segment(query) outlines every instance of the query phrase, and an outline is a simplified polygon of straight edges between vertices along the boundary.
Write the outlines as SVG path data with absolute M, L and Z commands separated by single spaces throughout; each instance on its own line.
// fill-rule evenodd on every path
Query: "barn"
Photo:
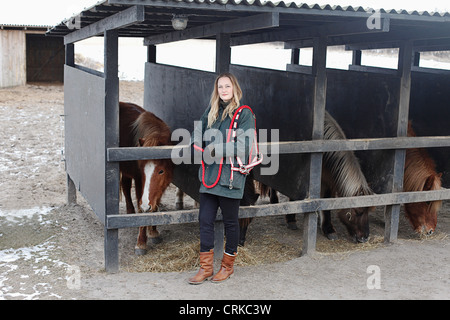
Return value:
M 366 9 L 360 7 L 322 6 L 279 2 L 161 0 L 110 0 L 102 2 L 55 26 L 47 32 L 48 36 L 63 37 L 66 57 L 64 70 L 65 102 L 66 171 L 68 176 L 68 201 L 75 201 L 75 191 L 79 189 L 105 227 L 105 260 L 107 272 L 118 270 L 118 229 L 139 226 L 194 222 L 198 217 L 197 210 L 123 215 L 119 213 L 119 162 L 132 160 L 171 158 L 172 150 L 180 147 L 118 148 L 118 37 L 140 37 L 148 50 L 148 60 L 145 64 L 144 108 L 156 114 L 174 129 L 183 128 L 189 130 L 207 106 L 212 83 L 218 73 L 230 71 L 239 78 L 245 94 L 245 103 L 252 106 L 258 120 L 259 129 L 278 130 L 279 137 L 261 143 L 267 159 L 279 159 L 279 168 L 276 173 L 267 176 L 255 171 L 256 178 L 294 200 L 288 203 L 241 208 L 240 217 L 249 217 L 302 213 L 304 217 L 303 243 L 302 254 L 314 253 L 317 230 L 317 211 L 385 205 L 385 242 L 396 241 L 400 204 L 450 199 L 450 164 L 448 160 L 450 153 L 450 90 L 450 75 L 448 70 L 424 68 L 419 65 L 421 52 L 450 50 L 450 14 Z M 356 151 L 363 171 L 375 195 L 324 199 L 320 197 L 323 154 L 328 151 Z M 216 39 L 216 72 L 208 72 L 159 64 L 156 58 L 157 45 L 190 39 Z M 428 148 L 443 175 L 443 190 L 402 193 L 406 148 Z M 291 50 L 291 63 L 282 71 L 230 64 L 230 59 L 233 46 L 283 41 L 285 48 Z M 74 61 L 75 42 L 95 36 L 104 36 L 105 70 L 100 72 L 76 65 Z M 363 66 L 362 58 L 366 49 L 398 48 L 398 68 L 394 69 Z M 196 200 L 198 195 L 197 167 L 193 165 L 178 165 L 175 171 L 174 184 Z M 327 47 L 345 45 L 353 54 L 353 60 L 347 71 L 327 68 Z M 337 120 L 347 135 L 347 140 L 323 140 L 325 109 Z M 313 48 L 312 66 L 299 65 L 299 56 L 302 48 Z M 417 137 L 407 137 L 408 119 L 414 122 Z M 216 232 L 223 237 L 223 227 L 218 216 Z M 192 91 L 191 83 L 196 83 L 196 94 L 185 94 Z M 216 251 L 220 257 L 221 245 L 219 241 Z
M 44 36 L 50 26 L 17 25 L 0 24 L 0 88 L 20 85 L 24 85 L 29 82 L 62 82 L 64 74 L 64 45 L 61 38 L 51 38 Z

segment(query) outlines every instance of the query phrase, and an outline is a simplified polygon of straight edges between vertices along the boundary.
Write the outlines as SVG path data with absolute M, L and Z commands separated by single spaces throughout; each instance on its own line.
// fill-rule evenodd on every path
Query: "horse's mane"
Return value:
M 357 159 L 353 152 L 349 151 L 337 151 L 333 152 L 326 152 L 324 155 L 324 164 L 330 171 L 334 181 L 336 190 L 341 197 L 345 197 L 361 195 L 369 195 L 373 193 L 368 184 Z M 324 133 L 324 140 L 337 140 L 346 139 L 344 132 L 334 118 L 327 112 L 325 112 Z
M 436 169 L 436 164 L 425 149 L 417 148 L 413 148 L 411 149 L 407 149 L 406 153 L 405 166 L 404 187 L 404 191 L 441 190 L 441 182 L 440 175 L 437 174 Z M 416 135 L 412 127 L 411 121 L 409 120 L 407 136 L 410 137 L 415 137 Z M 433 201 L 432 203 L 439 209 L 442 202 L 440 201 Z
M 132 125 L 132 131 L 134 134 L 133 142 L 136 147 L 140 146 L 140 139 L 146 140 L 144 146 L 148 147 L 162 145 L 171 145 L 171 134 L 170 129 L 166 123 L 152 113 L 147 111 L 139 115 Z

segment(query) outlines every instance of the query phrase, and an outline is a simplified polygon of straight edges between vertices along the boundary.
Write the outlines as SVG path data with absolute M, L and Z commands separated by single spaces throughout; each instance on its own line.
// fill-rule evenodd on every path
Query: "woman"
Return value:
M 236 133 L 236 138 L 228 137 L 231 122 L 236 111 L 239 107 L 242 96 L 242 91 L 235 76 L 229 73 L 220 74 L 216 79 L 209 106 L 201 117 L 201 122 L 194 130 L 191 141 L 196 151 L 201 152 L 204 161 L 199 171 L 199 178 L 202 183 L 200 189 L 200 206 L 199 213 L 200 235 L 200 269 L 196 275 L 188 280 L 190 284 L 199 284 L 211 278 L 213 272 L 214 224 L 219 206 L 222 212 L 226 239 L 226 244 L 220 271 L 212 277 L 212 282 L 220 282 L 229 278 L 235 272 L 233 267 L 237 251 L 239 236 L 239 224 L 238 219 L 239 205 L 243 195 L 246 175 L 239 172 L 231 170 L 231 161 L 236 162 L 236 155 L 243 159 L 248 159 L 250 144 L 254 137 L 255 127 L 255 120 L 252 112 L 248 109 L 243 109 L 239 116 Z

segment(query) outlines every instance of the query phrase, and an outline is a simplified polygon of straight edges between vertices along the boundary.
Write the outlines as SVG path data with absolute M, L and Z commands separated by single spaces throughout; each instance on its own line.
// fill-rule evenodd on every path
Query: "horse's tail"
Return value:
M 261 197 L 266 197 L 270 196 L 271 191 L 272 193 L 272 188 L 261 182 L 257 181 L 257 185 L 260 192 Z

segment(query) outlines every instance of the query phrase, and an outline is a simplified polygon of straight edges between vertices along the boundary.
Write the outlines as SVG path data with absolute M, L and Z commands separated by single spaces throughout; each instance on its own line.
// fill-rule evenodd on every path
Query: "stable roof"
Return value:
M 312 38 L 326 36 L 328 45 L 351 45 L 355 48 L 396 47 L 398 41 L 415 40 L 414 45 L 424 50 L 448 50 L 450 46 L 450 13 L 386 10 L 365 9 L 361 7 L 299 4 L 294 3 L 276 2 L 224 0 L 220 1 L 202 0 L 110 0 L 100 2 L 76 15 L 63 21 L 48 31 L 47 36 L 65 36 L 65 43 L 71 43 L 96 35 L 101 35 L 107 29 L 118 29 L 119 37 L 144 37 L 146 46 L 188 39 L 214 39 L 218 33 L 230 33 L 231 45 L 238 45 L 277 41 L 285 41 L 287 48 L 312 47 Z M 187 29 L 180 31 L 174 31 L 171 20 L 176 14 L 188 17 Z
M 15 24 L 1 24 L 0 22 L 0 30 L 19 30 L 38 31 L 45 32 L 49 30 L 53 26 L 45 25 L 35 25 Z

